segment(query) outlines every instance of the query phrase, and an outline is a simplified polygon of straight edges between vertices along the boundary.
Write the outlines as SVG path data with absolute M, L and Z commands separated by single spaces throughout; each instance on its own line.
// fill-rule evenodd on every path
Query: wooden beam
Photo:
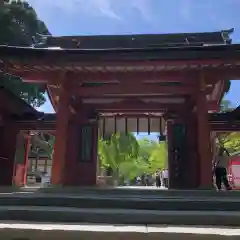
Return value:
M 104 83 L 111 82 L 117 82 L 128 83 L 133 81 L 138 82 L 177 82 L 190 83 L 193 77 L 197 75 L 198 74 L 194 71 L 182 71 L 178 72 L 164 71 L 158 71 L 154 70 L 150 71 L 132 70 L 134 71 L 128 72 L 127 70 L 124 72 L 98 72 L 94 73 L 94 72 L 90 73 L 90 72 L 77 73 L 76 76 L 77 79 L 82 79 L 80 80 L 87 83 L 90 82 L 106 82 Z
M 105 114 L 101 114 L 100 119 L 109 118 L 113 119 L 116 118 L 116 120 L 126 118 L 136 118 L 136 121 L 137 119 L 141 118 L 145 118 L 147 119 L 149 118 L 154 119 L 158 119 L 162 117 L 163 116 L 159 116 L 152 114 L 136 113 L 132 113 L 126 112 L 124 113 L 113 113 L 112 115 L 108 113 L 109 114 L 103 115 Z M 137 120 L 136 122 L 136 126 L 137 124 Z
M 47 132 L 51 132 L 51 134 L 54 133 L 56 127 L 55 122 L 50 123 L 42 122 L 37 123 L 35 122 L 17 122 L 16 125 L 18 129 L 25 130 L 32 130 Z M 238 123 L 229 124 L 231 123 L 209 123 L 210 125 L 210 129 L 211 131 L 222 132 L 233 132 L 240 131 L 240 122 L 236 122 Z M 128 113 L 124 113 L 126 114 L 119 116 L 121 115 L 115 116 L 118 117 L 148 117 L 147 115 L 139 114 L 141 115 L 137 114 L 133 115 Z M 151 116 L 151 118 L 159 118 L 159 116 Z
M 130 101 L 124 101 L 119 103 L 101 104 L 84 104 L 84 108 L 90 109 L 94 108 L 96 111 L 103 112 L 140 112 L 160 112 L 167 109 L 182 109 L 184 106 L 184 104 L 166 103 L 147 103 L 141 102 L 137 103 L 133 103 Z
M 164 95 L 185 94 L 189 94 L 190 95 L 195 94 L 197 89 L 193 86 L 179 86 L 181 87 L 173 86 L 161 86 L 154 84 L 144 84 L 138 83 L 140 84 L 118 84 L 109 86 L 101 87 L 81 87 L 72 89 L 72 94 L 78 95 L 82 97 L 88 98 L 93 97 L 110 96 L 114 96 L 114 95 L 118 96 L 125 95 L 136 97 L 137 96 L 144 96 L 153 95 L 157 96 Z
M 175 94 L 170 96 L 168 95 L 162 95 L 159 97 L 148 95 L 150 96 L 143 96 L 137 97 L 133 99 L 132 97 L 126 96 L 117 97 L 115 96 L 109 96 L 101 98 L 97 97 L 90 98 L 90 99 L 94 99 L 97 103 L 97 100 L 103 100 L 101 99 L 109 100 L 120 99 L 124 101 L 130 101 L 132 102 L 141 101 L 141 102 L 146 100 L 153 101 L 153 99 L 160 99 L 158 100 L 164 99 L 162 100 L 166 101 L 166 99 L 174 99 L 172 100 L 180 99 L 182 100 L 185 96 L 182 95 L 184 94 Z M 89 100 L 89 98 L 82 98 L 84 103 L 84 100 Z M 87 101 L 86 103 L 88 103 Z
M 197 73 L 196 71 L 178 71 L 173 72 L 169 71 L 141 71 L 135 70 L 137 71 L 127 72 L 85 72 L 79 71 L 75 72 L 71 72 L 71 78 L 78 82 L 86 82 L 84 83 L 93 82 L 105 83 L 118 82 L 125 82 L 134 81 L 134 80 L 139 82 L 144 81 L 153 82 L 177 82 L 190 83 L 195 81 L 192 79 L 196 79 Z M 37 71 L 39 72 L 31 71 L 22 71 L 10 70 L 11 74 L 18 76 L 22 78 L 24 82 L 34 83 L 53 84 L 58 84 L 59 71 Z
M 87 52 L 77 55 L 75 50 L 74 53 L 67 54 L 62 51 L 56 50 L 59 53 L 55 54 L 53 50 L 46 52 L 48 54 L 41 55 L 41 57 L 32 54 L 26 58 L 26 50 L 22 52 L 24 56 L 25 55 L 23 59 L 18 53 L 18 58 L 14 58 L 14 63 L 19 68 L 24 68 L 26 65 L 28 69 L 35 67 L 46 69 L 50 66 L 57 67 L 65 67 L 74 69 L 76 67 L 84 68 L 89 67 L 114 67 L 118 66 L 123 67 L 135 66 L 146 67 L 177 66 L 186 66 L 186 67 L 195 65 L 196 66 L 210 66 L 214 65 L 223 66 L 228 64 L 233 66 L 239 62 L 239 58 L 235 56 L 231 57 L 225 55 L 230 53 L 224 53 L 225 56 L 221 56 L 217 59 L 216 57 L 213 58 L 210 51 L 206 49 L 203 51 L 208 51 L 208 54 L 198 51 L 206 56 L 201 56 L 201 59 L 196 59 L 200 56 L 195 55 L 199 52 L 194 50 L 195 59 L 179 59 L 183 57 L 182 52 L 180 57 L 178 54 L 171 52 L 175 55 L 169 59 L 168 56 L 170 51 L 175 49 L 169 49 L 165 52 L 159 52 L 159 57 L 155 56 L 154 57 L 148 56 L 147 58 L 146 53 L 142 53 L 142 57 L 133 56 L 136 52 L 123 53 L 122 51 L 109 53 L 109 52 L 96 53 L 94 57 L 92 50 L 90 55 L 89 52 Z M 8 54 L 4 61 L 12 60 L 12 56 Z M 162 57 L 164 53 L 166 57 Z M 181 49 L 178 50 L 182 51 Z
M 84 82 L 100 82 L 109 83 L 119 81 L 117 82 L 142 81 L 172 82 L 181 82 L 191 84 L 196 84 L 197 75 L 199 70 L 191 70 L 186 67 L 186 70 L 174 71 L 158 71 L 154 70 L 146 72 L 137 70 L 132 72 L 101 72 L 99 71 L 95 73 L 93 72 L 86 72 L 73 70 L 71 73 L 71 78 L 75 80 L 75 82 L 79 83 Z M 59 70 L 33 71 L 27 71 L 12 69 L 7 70 L 9 73 L 23 78 L 24 82 L 34 83 L 49 84 L 59 84 Z M 215 68 L 207 68 L 204 70 L 205 74 L 206 83 L 211 83 L 215 84 L 219 80 L 240 80 L 240 67 L 228 67 L 230 68 L 223 67 Z
M 240 131 L 240 121 L 236 121 L 232 123 L 228 122 L 224 122 L 224 121 L 222 122 L 210 122 L 211 131 L 224 132 L 236 132 Z
M 56 121 L 51 122 L 37 121 L 17 121 L 15 123 L 18 129 L 22 131 L 52 131 L 56 129 Z
M 220 110 L 220 106 L 218 102 L 214 100 L 215 101 L 211 101 L 207 102 L 207 107 L 208 111 L 213 111 L 218 112 Z
M 55 97 L 56 94 L 54 93 L 53 88 L 52 88 L 49 86 L 47 86 L 47 92 L 50 102 L 51 103 L 54 110 L 56 111 L 57 109 L 57 103 Z
M 240 78 L 240 66 L 236 67 L 237 66 L 233 67 L 230 66 L 230 67 L 213 68 L 207 69 L 204 70 L 204 74 L 207 82 L 207 80 L 213 78 L 211 79 L 224 80 L 239 80 Z
M 219 108 L 220 108 L 222 97 L 223 99 L 224 93 L 224 89 L 226 82 L 225 83 L 222 79 L 222 81 L 220 81 L 220 91 L 217 92 L 217 96 L 216 99 L 219 106 Z

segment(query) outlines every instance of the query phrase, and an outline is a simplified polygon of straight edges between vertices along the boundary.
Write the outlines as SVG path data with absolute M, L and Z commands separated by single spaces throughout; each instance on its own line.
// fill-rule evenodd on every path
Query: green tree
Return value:
M 130 179 L 130 180 L 145 173 L 151 174 L 155 173 L 157 169 L 162 168 L 160 169 L 167 167 L 168 154 L 167 151 L 167 145 L 165 142 L 159 143 L 156 141 L 149 140 L 145 138 L 138 141 L 139 145 L 139 155 L 137 159 L 132 159 L 132 161 L 126 161 L 120 164 L 120 171 L 122 175 L 126 178 Z
M 160 142 L 162 143 L 158 143 L 155 145 L 155 149 L 152 152 L 149 161 L 149 168 L 151 172 L 152 173 L 156 172 L 157 169 L 160 169 L 167 168 L 168 155 L 167 146 L 166 142 Z
M 41 133 L 36 134 L 32 136 L 31 143 L 34 149 L 38 148 L 43 149 L 46 153 L 48 155 L 49 159 L 52 159 L 54 148 L 55 138 L 56 137 L 50 134 L 46 134 L 41 132 Z
M 232 105 L 231 101 L 227 100 L 228 99 L 224 99 L 221 101 L 220 108 L 220 112 L 223 113 L 228 112 L 233 110 L 234 108 Z
M 147 162 L 148 166 L 148 171 L 149 173 L 153 173 L 159 168 L 163 168 L 167 166 L 167 145 L 165 142 L 159 143 L 157 141 L 147 140 L 149 139 L 144 139 L 139 141 L 140 150 L 139 151 L 139 156 Z
M 143 175 L 144 173 L 148 173 L 149 171 L 149 165 L 146 161 L 139 157 L 137 159 L 133 158 L 128 161 L 122 162 L 119 166 L 119 171 L 122 177 L 125 179 L 133 180 L 135 177 Z
M 114 178 L 117 179 L 120 177 L 131 180 L 145 173 L 153 174 L 159 168 L 163 168 L 167 167 L 167 147 L 166 143 L 157 143 L 159 142 L 149 140 L 145 138 L 137 141 L 134 135 L 130 133 L 126 134 L 119 134 L 113 135 L 106 140 L 100 139 L 99 142 L 99 158 L 101 162 L 101 165 L 104 169 L 109 167 L 112 169 Z
M 227 94 L 229 91 L 231 87 L 231 82 L 232 81 L 228 80 L 226 82 L 225 80 L 224 90 L 223 88 L 224 94 Z
M 0 45 L 19 46 L 31 46 L 35 43 L 41 41 L 41 38 L 39 34 L 50 34 L 43 22 L 39 20 L 35 11 L 27 2 L 18 0 L 14 1 L 7 1 L 1 6 L 0 11 L 0 27 L 1 31 L 0 38 Z M 45 95 L 44 97 L 45 90 L 42 86 L 35 84 L 23 83 L 21 79 L 7 75 L 0 74 L 0 79 L 1 85 L 9 89 L 14 93 L 35 107 L 39 107 L 41 105 L 45 102 Z
M 134 135 L 130 133 L 125 134 L 121 133 L 117 134 L 113 134 L 109 140 L 105 140 L 101 139 L 99 141 L 99 158 L 101 162 L 101 166 L 105 168 L 111 168 L 113 172 L 113 177 L 117 180 L 120 176 L 120 165 L 126 162 L 130 162 L 134 161 L 138 158 L 139 146 L 139 145 Z
M 219 145 L 224 147 L 225 148 L 230 152 L 228 153 L 232 153 L 240 151 L 240 133 L 238 132 L 231 132 L 233 133 L 229 133 L 223 134 L 218 137 Z
M 231 132 L 233 133 L 225 132 L 227 133 L 222 133 L 217 136 L 217 145 L 218 143 L 219 147 L 223 147 L 225 148 L 231 153 L 238 151 L 240 151 L 240 133 L 238 132 Z M 221 112 L 224 113 L 234 110 L 234 108 L 229 100 L 223 99 L 221 103 Z
M 148 162 L 150 158 L 152 153 L 157 147 L 158 143 L 155 141 L 150 140 L 146 138 L 144 138 L 138 141 L 139 145 L 139 156 L 147 162 Z

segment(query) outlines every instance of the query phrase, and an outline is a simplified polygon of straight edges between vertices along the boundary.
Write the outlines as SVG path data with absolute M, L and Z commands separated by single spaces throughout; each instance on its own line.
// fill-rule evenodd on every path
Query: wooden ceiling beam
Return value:
M 77 56 L 75 52 L 72 56 L 72 54 L 64 54 L 61 56 L 57 54 L 53 54 L 53 51 L 51 55 L 45 54 L 45 56 L 37 57 L 34 55 L 23 58 L 18 54 L 18 58 L 15 57 L 13 62 L 13 58 L 9 55 L 4 59 L 5 63 L 9 61 L 15 65 L 19 67 L 24 67 L 25 64 L 29 67 L 34 66 L 40 67 L 39 68 L 47 66 L 68 67 L 76 66 L 79 67 L 113 67 L 118 66 L 125 67 L 134 66 L 149 67 L 174 66 L 186 66 L 186 68 L 193 66 L 202 66 L 223 65 L 227 64 L 235 66 L 239 62 L 239 58 L 234 57 L 230 58 L 226 58 L 225 56 L 219 56 L 223 59 L 211 59 L 211 52 L 202 59 L 179 59 L 179 57 L 185 57 L 183 56 L 175 56 L 169 59 L 159 59 L 157 56 L 152 58 L 151 57 L 147 57 L 145 53 L 143 57 L 139 59 L 136 59 L 136 56 L 130 57 L 135 53 L 129 53 L 129 57 L 123 54 L 113 53 L 110 57 L 103 52 L 94 58 L 87 53 L 83 54 Z M 160 58 L 162 57 L 160 51 L 159 53 Z M 194 56 L 197 58 L 199 56 Z
M 51 134 L 54 134 L 56 126 L 56 124 L 55 122 L 49 123 L 42 122 L 37 124 L 36 123 L 32 123 L 25 122 L 21 123 L 16 123 L 16 125 L 19 129 L 27 131 L 32 130 L 44 132 L 51 132 Z M 212 131 L 221 132 L 225 132 L 240 131 L 240 123 L 236 123 L 232 124 L 223 123 L 217 124 L 219 123 L 213 123 L 209 122 L 210 130 Z
M 213 100 L 214 101 L 210 101 L 207 103 L 208 109 L 209 111 L 218 112 L 220 109 L 220 105 L 217 101 Z
M 240 66 L 238 67 L 231 67 L 225 68 L 227 67 L 218 68 L 204 69 L 204 74 L 205 78 L 211 81 L 212 78 L 213 83 L 220 80 L 239 80 L 240 78 Z
M 153 71 L 114 72 L 101 72 L 81 71 L 71 72 L 71 78 L 79 82 L 114 82 L 118 81 L 122 82 L 126 82 L 134 80 L 141 81 L 151 81 L 168 82 L 172 82 L 195 83 L 196 79 L 198 79 L 199 70 L 194 70 L 184 69 L 186 70 L 174 71 L 159 71 L 151 70 Z M 62 72 L 58 70 L 34 71 L 27 71 L 12 69 L 8 69 L 8 73 L 17 76 L 22 77 L 25 82 L 38 83 L 51 84 L 55 84 L 59 83 L 59 73 Z M 207 83 L 215 84 L 219 80 L 240 80 L 240 67 L 232 67 L 226 68 L 222 67 L 217 68 L 205 68 L 204 71 L 205 78 Z
M 89 109 L 93 109 L 100 112 L 140 112 L 160 112 L 164 110 L 170 109 L 174 109 L 176 110 L 180 108 L 182 109 L 184 106 L 183 102 L 179 104 L 177 103 L 151 103 L 139 102 L 134 103 L 130 101 L 123 101 L 123 102 L 104 104 L 84 104 L 84 108 Z
M 156 84 L 146 84 L 141 83 L 137 84 L 119 84 L 102 87 L 81 87 L 72 89 L 71 93 L 83 97 L 87 98 L 94 97 L 120 96 L 134 96 L 132 97 L 141 96 L 150 96 L 148 95 L 155 96 L 167 95 L 182 94 L 191 95 L 196 93 L 197 89 L 196 87 L 192 86 L 160 86 Z
M 135 72 L 95 72 L 97 73 L 91 72 L 71 72 L 71 79 L 76 80 L 74 81 L 79 83 L 84 82 L 86 83 L 91 82 L 107 83 L 118 82 L 143 81 L 154 82 L 177 82 L 190 83 L 194 83 L 194 81 L 197 77 L 197 71 L 179 71 L 174 72 L 168 71 L 170 72 L 150 71 L 146 72 L 142 71 L 137 71 Z M 24 82 L 34 83 L 55 84 L 59 83 L 59 71 L 41 71 L 37 72 L 23 71 L 19 71 L 11 70 L 10 73 L 17 76 L 22 77 Z

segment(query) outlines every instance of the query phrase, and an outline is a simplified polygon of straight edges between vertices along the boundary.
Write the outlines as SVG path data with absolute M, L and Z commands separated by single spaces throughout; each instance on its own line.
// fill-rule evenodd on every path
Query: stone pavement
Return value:
M 240 226 L 240 207 L 239 202 L 240 196 L 240 192 L 226 192 L 186 190 L 187 191 L 171 190 L 160 190 L 153 187 L 130 187 L 101 189 L 97 188 L 82 188 L 76 187 L 66 188 L 57 187 L 45 189 L 31 189 L 27 188 L 21 189 L 0 188 L 0 221 L 14 221 L 53 222 L 57 224 L 63 222 L 74 223 L 111 224 L 126 224 L 124 225 L 139 224 L 191 225 L 226 226 Z
M 208 239 L 217 240 L 240 239 L 240 229 L 234 228 L 225 228 L 195 227 L 163 226 L 141 225 L 137 226 L 105 225 L 83 225 L 73 224 L 33 223 L 23 222 L 19 223 L 13 222 L 2 222 L 0 225 L 0 239 L 9 240 L 21 239 L 32 240 L 50 240 L 54 239 L 63 240 L 88 240 L 93 239 L 116 240 L 121 239 L 128 240 L 132 239 L 145 240 L 149 239 L 174 240 L 202 240 Z
M 194 190 L 183 191 L 173 190 L 164 191 L 157 189 L 152 189 L 140 187 L 131 188 L 127 187 L 119 189 L 113 188 L 106 189 L 90 188 L 60 188 L 56 187 L 37 191 L 31 191 L 28 189 L 12 191 L 0 188 L 0 221 L 31 221 L 44 222 L 48 221 L 58 223 L 62 222 L 75 223 L 116 224 L 160 224 L 177 225 L 181 224 L 186 225 L 207 225 L 211 226 L 215 225 L 222 226 L 240 226 L 240 217 L 239 192 L 194 191 Z
M 240 220 L 240 212 L 224 211 L 167 211 L 124 209 L 98 209 L 58 207 L 34 206 L 0 206 L 0 220 L 5 221 L 18 221 L 45 222 L 50 221 L 56 223 L 66 222 L 73 223 L 84 223 L 107 224 L 160 224 L 177 225 L 181 224 L 186 225 L 194 225 L 196 226 L 204 224 L 209 226 L 216 225 L 239 226 Z

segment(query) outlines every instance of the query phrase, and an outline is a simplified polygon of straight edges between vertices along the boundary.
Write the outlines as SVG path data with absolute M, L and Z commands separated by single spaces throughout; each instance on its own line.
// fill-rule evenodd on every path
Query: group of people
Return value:
M 159 169 L 158 169 L 155 174 L 156 187 L 159 188 L 162 186 L 166 187 L 167 189 L 168 187 L 168 171 L 167 169 L 163 169 L 162 171 Z
M 230 153 L 229 155 L 228 151 L 224 148 L 219 148 L 215 158 L 214 157 L 213 164 L 213 170 L 214 182 L 217 190 L 220 191 L 224 185 L 225 190 L 231 190 L 231 187 L 228 180 L 228 175 L 227 171 Z M 155 179 L 156 187 L 159 188 L 162 186 L 168 188 L 168 177 L 169 179 L 168 173 L 168 169 L 158 169 L 155 174 Z M 142 182 L 143 180 L 145 186 L 149 186 L 153 184 L 150 183 L 150 175 L 146 174 L 142 176 Z
M 225 148 L 219 148 L 218 152 L 214 160 L 213 161 L 213 174 L 215 178 L 215 184 L 218 191 L 220 191 L 224 185 L 225 189 L 226 190 L 231 190 L 231 187 L 228 180 L 228 176 L 227 171 L 229 158 L 230 154 L 228 152 Z

